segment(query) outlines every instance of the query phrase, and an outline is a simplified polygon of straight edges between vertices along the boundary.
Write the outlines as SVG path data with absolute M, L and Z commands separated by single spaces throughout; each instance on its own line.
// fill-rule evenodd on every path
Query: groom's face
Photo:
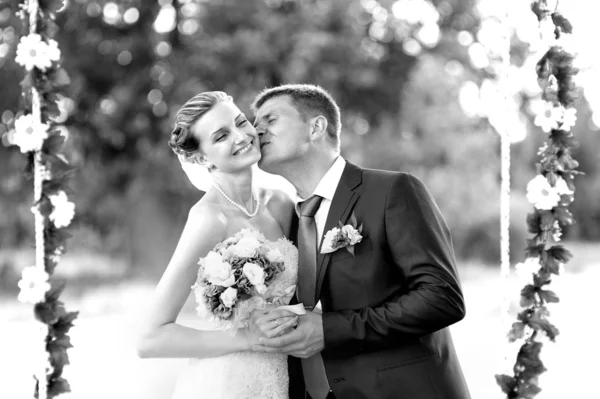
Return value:
M 310 145 L 310 124 L 306 121 L 287 95 L 282 95 L 267 100 L 256 112 L 255 126 L 260 138 L 262 156 L 258 166 L 267 172 L 277 174 L 280 166 L 301 157 L 308 149 Z

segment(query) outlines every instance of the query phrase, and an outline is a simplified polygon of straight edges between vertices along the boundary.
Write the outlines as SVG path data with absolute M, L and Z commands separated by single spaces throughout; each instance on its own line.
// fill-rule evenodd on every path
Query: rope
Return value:
M 45 272 L 45 265 L 44 218 L 35 205 L 33 210 L 35 222 L 36 267 Z M 34 156 L 34 203 L 37 204 L 42 196 L 42 185 L 45 173 L 45 168 L 42 161 L 40 152 L 36 152 Z M 39 361 L 35 373 L 38 383 L 38 399 L 47 399 L 47 387 L 46 370 L 47 362 Z M 39 9 L 39 4 L 37 0 L 28 0 L 27 5 L 27 10 L 29 17 L 29 31 L 31 35 L 37 33 L 37 24 Z M 39 126 L 41 122 L 41 109 L 39 92 L 32 86 L 32 115 L 34 120 L 34 124 Z M 41 341 L 42 353 L 47 353 L 45 337 L 46 337 L 48 328 L 44 323 L 40 323 L 41 337 L 45 338 Z
M 510 188 L 511 144 L 510 133 L 506 124 L 504 124 L 500 132 L 501 150 L 501 172 L 500 207 L 500 242 L 501 262 L 500 275 L 502 280 L 503 290 L 502 288 L 503 296 L 500 308 L 502 331 L 508 331 L 510 328 L 510 316 L 509 312 L 510 306 L 510 233 Z M 508 90 L 508 86 L 510 67 L 510 36 L 509 13 L 510 1 L 505 2 L 504 28 L 502 31 L 502 42 L 504 46 L 501 53 L 501 79 L 504 83 L 501 82 L 502 99 L 505 112 L 510 112 L 508 105 L 510 100 Z M 510 351 L 504 351 L 504 357 L 503 364 L 506 369 L 510 368 L 508 356 Z

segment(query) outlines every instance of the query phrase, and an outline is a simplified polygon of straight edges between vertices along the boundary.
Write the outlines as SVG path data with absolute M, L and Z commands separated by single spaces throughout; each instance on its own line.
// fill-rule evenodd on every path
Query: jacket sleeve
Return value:
M 398 174 L 387 192 L 385 215 L 385 234 L 393 265 L 404 278 L 407 288 L 402 294 L 392 298 L 376 307 L 323 313 L 323 322 L 326 351 L 347 348 L 378 348 L 394 346 L 406 339 L 414 339 L 434 332 L 461 320 L 465 314 L 464 302 L 456 267 L 450 232 L 431 194 L 420 180 L 410 174 Z

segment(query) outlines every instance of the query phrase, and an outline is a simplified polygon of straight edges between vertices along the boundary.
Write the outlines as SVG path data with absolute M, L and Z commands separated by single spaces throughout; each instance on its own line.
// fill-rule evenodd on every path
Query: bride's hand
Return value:
M 290 311 L 284 310 L 272 311 L 268 308 L 263 310 L 254 310 L 252 313 L 245 331 L 246 338 L 251 346 L 257 343 L 260 337 L 266 337 L 270 338 L 278 336 L 287 331 L 294 328 L 298 322 L 298 316 Z

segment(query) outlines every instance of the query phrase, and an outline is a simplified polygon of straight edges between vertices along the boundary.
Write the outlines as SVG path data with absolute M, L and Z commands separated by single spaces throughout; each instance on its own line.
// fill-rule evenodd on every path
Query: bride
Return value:
M 292 200 L 282 191 L 256 188 L 253 183 L 253 167 L 261 158 L 259 138 L 254 128 L 228 95 L 222 92 L 205 92 L 192 97 L 178 112 L 169 145 L 182 161 L 206 168 L 212 179 L 212 186 L 192 208 L 176 249 L 154 293 L 138 344 L 139 357 L 190 358 L 189 364 L 177 382 L 173 399 L 212 398 L 267 398 L 280 399 L 288 397 L 288 373 L 286 355 L 252 352 L 252 348 L 261 336 L 273 337 L 285 333 L 298 324 L 297 315 L 278 318 L 268 313 L 270 308 L 255 311 L 243 328 L 236 329 L 229 323 L 215 321 L 202 301 L 202 293 L 198 283 L 198 261 L 205 256 L 218 244 L 246 229 L 255 232 L 278 248 L 283 255 L 285 267 L 274 279 L 268 289 L 287 293 L 280 300 L 280 304 L 289 304 L 297 279 L 297 250 L 285 237 L 289 235 L 294 207 Z M 190 286 L 195 290 L 201 329 L 190 328 L 175 322 L 190 293 Z

